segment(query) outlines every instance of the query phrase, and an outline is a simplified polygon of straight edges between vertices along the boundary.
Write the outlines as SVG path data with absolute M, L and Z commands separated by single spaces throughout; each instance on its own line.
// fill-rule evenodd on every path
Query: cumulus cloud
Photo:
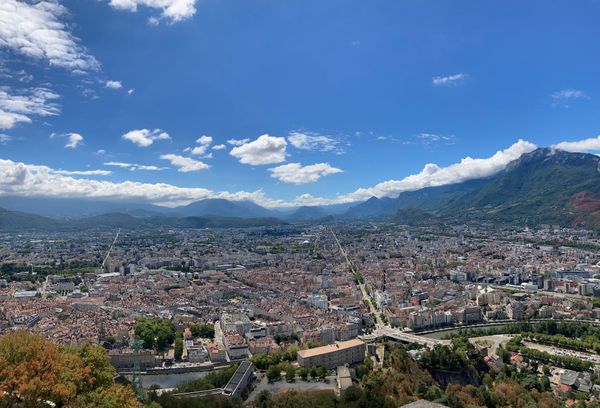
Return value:
M 204 162 L 187 157 L 182 156 L 174 154 L 164 154 L 159 157 L 165 160 L 169 160 L 173 166 L 177 167 L 179 172 L 190 172 L 197 171 L 209 168 L 210 166 Z
M 77 133 L 69 133 L 66 135 L 68 140 L 64 147 L 74 149 L 76 148 L 83 143 L 84 138 L 79 134 Z
M 299 163 L 291 163 L 268 169 L 273 177 L 283 182 L 293 184 L 305 184 L 318 181 L 321 177 L 342 172 L 343 170 L 333 167 L 327 163 L 319 163 L 311 165 L 303 166 Z
M 58 115 L 60 112 L 60 107 L 54 101 L 59 98 L 59 95 L 45 88 L 31 88 L 15 93 L 8 87 L 0 87 L 0 129 L 9 129 L 13 127 L 18 123 L 32 123 L 31 116 L 37 116 L 44 117 Z
M 198 0 L 109 0 L 109 3 L 113 8 L 127 11 L 136 12 L 139 6 L 144 6 L 153 9 L 158 9 L 161 13 L 160 17 L 172 23 L 181 21 L 191 17 L 195 14 L 196 10 L 195 5 Z M 153 16 L 149 20 L 149 22 L 152 26 L 158 24 L 159 20 L 158 18 Z
M 285 161 L 287 141 L 282 137 L 275 137 L 265 134 L 253 141 L 245 143 L 233 148 L 230 152 L 231 155 L 239 159 L 240 163 L 254 165 L 260 165 L 278 163 Z
M 447 86 L 456 85 L 460 83 L 466 79 L 466 74 L 460 73 L 457 74 L 445 76 L 437 76 L 432 78 L 432 81 L 433 85 L 438 86 Z
M 285 207 L 305 205 L 324 205 L 362 201 L 374 196 L 380 197 L 387 196 L 393 197 L 404 191 L 410 191 L 433 186 L 438 186 L 457 183 L 473 179 L 491 176 L 501 171 L 512 161 L 517 159 L 523 154 L 534 150 L 536 146 L 522 139 L 506 149 L 499 151 L 488 158 L 476 159 L 468 157 L 457 163 L 442 167 L 432 164 L 427 164 L 420 173 L 408 176 L 400 180 L 390 180 L 368 188 L 362 188 L 350 193 L 326 198 L 303 194 L 288 201 L 279 200 L 267 197 L 262 190 L 251 192 L 217 192 L 202 188 L 189 188 L 179 187 L 164 183 L 112 182 L 77 178 L 57 173 L 49 167 L 16 162 L 0 159 L 0 195 L 33 196 L 74 198 L 81 197 L 108 200 L 133 200 L 167 206 L 185 205 L 197 200 L 208 198 L 222 198 L 235 201 L 250 200 L 266 207 Z
M 589 138 L 578 141 L 570 142 L 562 142 L 552 146 L 554 148 L 570 152 L 583 152 L 600 151 L 600 136 L 596 136 L 598 137 Z
M 165 132 L 160 129 L 155 129 L 151 130 L 147 129 L 140 129 L 138 130 L 133 130 L 126 133 L 121 137 L 125 140 L 128 140 L 137 145 L 141 147 L 147 147 L 151 145 L 156 141 L 161 140 L 170 140 L 169 134 Z
M 221 150 L 226 149 L 226 145 L 224 144 L 217 144 L 219 145 L 215 145 L 211 148 L 214 150 Z
M 127 91 L 128 95 L 132 95 L 134 93 L 135 89 L 133 88 L 132 88 Z
M 160 167 L 152 165 L 145 165 L 133 163 L 121 162 L 114 162 L 110 161 L 112 162 L 108 162 L 102 163 L 106 166 L 110 166 L 128 169 L 132 171 L 140 170 L 145 171 L 156 171 L 165 170 L 169 167 Z
M 200 136 L 195 142 L 201 145 L 207 145 L 212 143 L 213 142 L 213 138 L 211 136 L 203 135 L 204 136 Z
M 189 152 L 195 155 L 202 156 L 206 158 L 212 158 L 211 154 L 206 155 L 207 150 L 209 149 L 210 145 L 213 141 L 213 137 L 204 135 L 200 137 L 195 141 L 200 145 L 193 147 L 189 147 L 183 150 Z
M 333 151 L 342 152 L 339 148 L 339 141 L 329 136 L 297 132 L 293 132 L 288 135 L 288 142 L 296 148 L 304 150 L 319 151 L 326 152 Z
M 510 162 L 519 158 L 522 154 L 527 153 L 536 149 L 536 145 L 526 141 L 519 140 L 508 148 L 497 152 L 489 158 L 477 159 L 469 157 L 464 158 L 458 163 L 443 167 L 430 163 L 425 165 L 422 171 L 399 180 L 389 180 L 368 188 L 361 188 L 340 198 L 341 202 L 363 201 L 373 196 L 380 197 L 394 197 L 402 192 L 418 190 L 424 188 L 460 183 L 468 180 L 489 177 L 496 174 L 505 168 Z
M 188 204 L 194 201 L 210 198 L 221 198 L 235 201 L 250 200 L 267 207 L 278 207 L 287 205 L 284 201 L 270 199 L 260 190 L 252 192 L 241 191 L 235 192 L 217 192 L 202 188 L 191 188 L 179 187 L 164 183 L 143 183 L 130 181 L 116 182 L 79 178 L 58 174 L 52 169 L 46 166 L 20 163 L 9 160 L 0 159 L 0 195 L 30 197 L 81 198 L 108 200 L 138 201 L 171 207 Z
M 67 15 L 67 10 L 58 1 L 50 0 L 35 2 L 29 2 L 14 0 L 1 0 L 0 5 L 0 47 L 7 48 L 16 53 L 33 58 L 47 61 L 49 65 L 64 68 L 74 72 L 97 71 L 100 67 L 98 61 L 80 44 L 80 40 L 71 33 L 68 26 L 61 20 Z
M 204 145 L 200 145 L 202 146 L 189 147 L 184 149 L 185 152 L 188 152 L 194 155 L 201 156 L 205 155 L 205 154 L 207 150 L 208 146 Z
M 109 80 L 107 82 L 106 80 L 105 86 L 106 88 L 115 89 L 120 89 L 122 88 L 122 84 L 121 81 Z
M 60 170 L 53 170 L 53 173 L 63 175 L 71 175 L 92 176 L 107 176 L 112 174 L 112 172 L 108 170 L 73 170 L 73 171 L 58 169 Z

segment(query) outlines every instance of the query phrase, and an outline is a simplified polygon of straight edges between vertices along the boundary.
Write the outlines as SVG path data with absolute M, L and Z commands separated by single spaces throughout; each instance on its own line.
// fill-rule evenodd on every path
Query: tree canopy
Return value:
M 155 348 L 158 351 L 163 351 L 175 341 L 175 327 L 169 320 L 163 319 L 157 319 L 141 318 L 136 321 L 134 329 L 135 336 L 143 340 L 144 344 L 144 348 L 149 349 Z
M 101 347 L 88 345 L 78 348 L 60 347 L 39 336 L 23 332 L 14 332 L 0 338 L 0 392 L 3 396 L 2 406 L 10 407 L 15 406 L 35 407 L 48 406 L 48 400 L 57 406 L 96 407 L 141 407 L 130 386 L 115 384 L 113 379 L 116 373 L 110 364 L 107 353 Z

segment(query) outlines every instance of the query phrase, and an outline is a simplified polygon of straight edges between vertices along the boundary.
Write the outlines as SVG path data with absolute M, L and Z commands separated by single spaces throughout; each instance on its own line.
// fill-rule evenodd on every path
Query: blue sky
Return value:
M 536 147 L 556 145 L 574 151 L 600 152 L 600 1 L 449 1 L 173 0 L 26 1 L 6 0 L 0 7 L 0 180 L 0 194 L 84 196 L 105 199 L 136 199 L 170 206 L 208 197 L 251 199 L 268 206 L 345 202 L 376 196 L 394 196 L 402 191 L 490 175 L 502 169 L 507 162 Z

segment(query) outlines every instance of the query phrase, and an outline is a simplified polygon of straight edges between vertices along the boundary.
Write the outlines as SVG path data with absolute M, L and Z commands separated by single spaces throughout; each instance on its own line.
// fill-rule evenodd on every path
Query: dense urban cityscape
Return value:
M 94 231 L 75 233 L 36 233 L 4 234 L 1 238 L 1 331 L 27 330 L 64 346 L 82 346 L 88 343 L 105 346 L 112 365 L 126 375 L 204 372 L 246 361 L 265 365 L 264 357 L 292 351 L 298 370 L 323 367 L 329 370 L 361 362 L 370 355 L 375 365 L 385 360 L 382 340 L 431 348 L 451 345 L 450 337 L 462 328 L 485 330 L 520 322 L 564 322 L 600 325 L 600 252 L 600 235 L 595 231 L 544 225 L 533 228 L 477 224 L 412 226 L 374 220 L 323 224 L 293 224 L 275 227 L 191 230 Z M 583 395 L 593 401 L 600 393 L 600 387 L 591 382 L 600 357 L 586 347 L 564 348 L 558 339 L 531 338 L 524 342 L 527 348 L 579 360 L 586 370 L 572 371 L 569 364 L 549 364 L 552 374 L 548 390 L 559 396 Z M 500 371 L 505 363 L 496 348 L 506 348 L 510 335 L 481 333 L 471 339 L 491 371 Z M 140 331 L 143 322 L 167 322 L 175 331 L 164 339 L 144 338 Z M 339 393 L 353 384 L 338 377 L 325 387 Z M 524 360 L 526 353 L 511 352 L 509 364 L 531 368 Z M 145 375 L 142 386 L 164 388 L 152 383 L 152 375 Z M 258 385 L 247 383 L 236 392 L 236 396 Z M 266 377 L 257 387 L 275 390 Z M 145 343 L 136 350 L 131 341 L 141 336 Z M 418 360 L 419 348 L 413 356 Z
M 0 408 L 600 408 L 600 0 L 373 0 L 0 0 Z

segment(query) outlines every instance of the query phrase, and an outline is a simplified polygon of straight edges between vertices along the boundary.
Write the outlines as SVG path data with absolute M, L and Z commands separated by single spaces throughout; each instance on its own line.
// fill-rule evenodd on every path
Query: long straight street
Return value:
M 375 304 L 371 300 L 369 295 L 366 290 L 364 281 L 358 281 L 357 285 L 361 292 L 364 301 L 368 305 L 373 316 L 375 321 L 376 327 L 378 330 L 386 326 L 381 318 L 380 313 L 377 309 Z M 341 244 L 337 236 L 331 227 L 330 230 L 337 244 L 342 257 L 344 257 L 349 269 L 353 276 L 353 278 L 357 276 L 362 276 L 356 269 L 354 265 L 351 261 L 347 253 Z

